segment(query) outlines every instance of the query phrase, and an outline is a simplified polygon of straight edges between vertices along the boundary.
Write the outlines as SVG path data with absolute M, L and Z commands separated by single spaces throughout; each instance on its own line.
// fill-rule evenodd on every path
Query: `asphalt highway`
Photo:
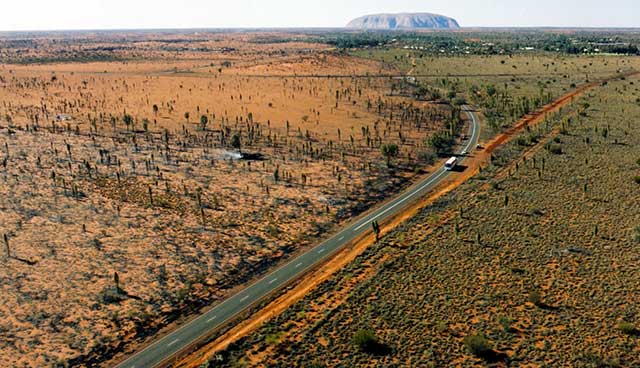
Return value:
M 117 368 L 140 368 L 155 367 L 166 364 L 179 353 L 196 342 L 211 334 L 222 325 L 230 321 L 243 311 L 302 275 L 308 270 L 321 263 L 362 234 L 371 231 L 373 220 L 381 223 L 398 213 L 411 202 L 422 197 L 449 176 L 457 173 L 446 170 L 442 167 L 392 199 L 356 219 L 330 238 L 296 257 L 259 280 L 204 313 L 181 326 L 174 331 L 157 340 L 119 364 Z M 464 110 L 470 118 L 470 133 L 459 154 L 459 165 L 464 161 L 465 157 L 462 152 L 473 152 L 478 142 L 480 130 L 478 118 L 469 107 L 465 105 Z

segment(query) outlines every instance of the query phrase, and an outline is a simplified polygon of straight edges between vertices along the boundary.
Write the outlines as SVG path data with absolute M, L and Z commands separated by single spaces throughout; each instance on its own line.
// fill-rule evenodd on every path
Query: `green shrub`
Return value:
M 267 344 L 272 345 L 276 345 L 280 343 L 281 339 L 281 333 L 273 333 L 275 334 L 270 334 L 266 336 L 265 341 Z
M 436 162 L 437 156 L 434 152 L 423 151 L 418 154 L 419 159 L 428 165 L 432 165 Z
M 635 175 L 634 180 L 636 184 L 640 184 L 640 175 L 637 176 L 636 177 Z
M 634 324 L 627 322 L 620 322 L 617 327 L 619 331 L 627 335 L 634 335 L 638 333 L 638 331 L 635 326 Z
M 358 330 L 354 336 L 354 343 L 360 350 L 365 351 L 369 351 L 373 349 L 378 343 L 377 339 L 372 331 L 368 329 L 362 329 Z
M 498 319 L 499 324 L 503 327 L 504 332 L 510 333 L 515 331 L 515 330 L 512 325 L 514 323 L 513 322 L 510 318 L 502 316 Z
M 449 151 L 454 142 L 454 140 L 444 132 L 440 132 L 435 134 L 426 140 L 426 143 L 431 147 L 438 153 L 443 153 Z
M 554 154 L 558 154 L 558 155 L 563 153 L 562 148 L 561 146 L 553 144 L 547 144 L 546 146 L 545 144 L 545 149 L 550 152 Z
M 537 290 L 531 290 L 528 297 L 528 301 L 537 306 L 542 306 L 545 304 L 542 302 L 542 298 L 540 292 Z
M 493 349 L 488 340 L 484 336 L 480 335 L 468 335 L 463 339 L 463 343 L 472 354 L 478 357 L 483 357 L 490 353 Z
M 443 333 L 447 331 L 449 327 L 448 326 L 445 322 L 440 321 L 440 322 L 437 323 L 435 327 L 436 329 L 439 333 Z

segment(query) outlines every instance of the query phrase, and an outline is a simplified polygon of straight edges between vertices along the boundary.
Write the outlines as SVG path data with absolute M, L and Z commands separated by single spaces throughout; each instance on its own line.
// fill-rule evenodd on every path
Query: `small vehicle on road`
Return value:
M 476 147 L 477 150 L 482 150 L 484 148 L 481 144 L 477 144 Z

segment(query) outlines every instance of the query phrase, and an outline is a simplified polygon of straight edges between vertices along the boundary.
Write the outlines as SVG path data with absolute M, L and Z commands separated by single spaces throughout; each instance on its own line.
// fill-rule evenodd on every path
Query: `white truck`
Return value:
M 458 162 L 458 158 L 456 157 L 451 157 L 445 164 L 445 170 L 450 171 L 451 171 L 457 166 Z

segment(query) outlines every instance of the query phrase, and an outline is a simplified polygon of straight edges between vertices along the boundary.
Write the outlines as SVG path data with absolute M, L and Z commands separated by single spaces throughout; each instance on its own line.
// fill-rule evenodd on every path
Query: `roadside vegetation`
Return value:
M 340 224 L 405 188 L 452 153 L 468 131 L 463 106 L 471 105 L 483 115 L 483 140 L 495 136 L 551 100 L 583 84 L 638 68 L 633 34 L 556 36 L 545 33 L 449 34 L 187 33 L 113 33 L 97 36 L 80 33 L 39 35 L 3 34 L 0 39 L 0 269 L 3 302 L 0 306 L 0 366 L 110 365 L 110 359 L 129 353 L 161 331 L 213 304 L 337 228 Z M 632 267 L 640 234 L 632 200 L 640 187 L 636 126 L 626 118 L 638 114 L 637 78 L 605 85 L 525 133 L 490 159 L 491 163 L 471 182 L 377 242 L 357 260 L 294 307 L 224 353 L 224 364 L 331 366 L 381 364 L 442 366 L 453 361 L 464 364 L 529 357 L 552 365 L 561 359 L 556 348 L 575 361 L 605 359 L 630 362 L 638 324 L 635 305 L 624 299 L 639 278 Z M 567 331 L 585 337 L 569 352 Z M 606 51 L 579 52 L 568 48 L 600 45 Z M 587 347 L 586 341 L 605 337 L 611 345 Z M 584 329 L 585 325 L 606 321 L 606 329 Z M 532 157 L 513 164 L 528 149 Z M 609 282 L 600 275 L 616 274 Z
M 417 102 L 412 96 L 413 86 L 405 85 L 406 95 L 387 95 L 392 78 L 352 78 L 375 71 L 375 63 L 329 52 L 320 44 L 250 42 L 245 35 L 206 34 L 195 40 L 192 35 L 122 35 L 145 43 L 126 42 L 117 33 L 98 40 L 78 36 L 64 41 L 98 58 L 101 49 L 112 46 L 117 57 L 128 58 L 134 52 L 148 57 L 124 62 L 92 62 L 69 54 L 64 47 L 46 37 L 30 42 L 13 40 L 3 52 L 24 58 L 14 64 L 0 64 L 0 237 L 4 303 L 0 308 L 0 331 L 8 332 L 0 344 L 0 366 L 13 366 L 35 362 L 39 365 L 99 364 L 135 346 L 166 327 L 226 297 L 233 288 L 253 280 L 294 253 L 315 242 L 343 222 L 409 185 L 440 158 L 428 138 L 445 134 L 452 145 L 465 126 L 458 107 L 446 100 Z M 330 73 L 332 78 L 299 77 L 295 74 Z
M 313 361 L 318 366 L 476 366 L 486 364 L 577 366 L 639 366 L 638 325 L 640 311 L 635 300 L 639 289 L 637 196 L 639 188 L 634 179 L 638 172 L 636 147 L 640 144 L 640 128 L 631 117 L 640 115 L 638 77 L 598 86 L 540 124 L 527 130 L 492 156 L 490 163 L 475 177 L 387 235 L 351 264 L 281 315 L 221 353 L 227 365 L 248 364 L 255 366 L 306 366 Z M 361 331 L 389 344 L 390 355 L 373 355 L 357 347 L 351 337 Z M 265 331 L 282 332 L 280 345 L 266 348 L 262 341 Z

